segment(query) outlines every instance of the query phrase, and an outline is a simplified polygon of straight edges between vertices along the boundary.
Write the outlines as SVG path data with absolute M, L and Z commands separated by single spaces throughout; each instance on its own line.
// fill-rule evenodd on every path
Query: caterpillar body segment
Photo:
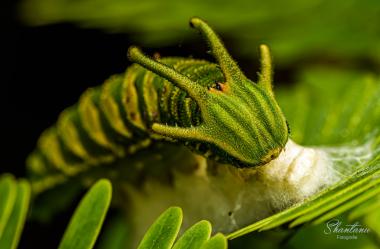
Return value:
M 49 176 L 52 181 L 63 181 L 65 176 L 73 176 L 85 171 L 93 166 L 109 164 L 147 148 L 157 141 L 166 141 L 183 144 L 197 153 L 221 163 L 228 163 L 238 167 L 252 167 L 265 164 L 278 156 L 288 140 L 288 128 L 284 117 L 275 99 L 272 90 L 271 66 L 269 50 L 266 46 L 261 46 L 262 62 L 262 70 L 257 84 L 246 78 L 211 28 L 202 19 L 194 18 L 191 22 L 193 27 L 197 28 L 208 41 L 218 64 L 203 60 L 173 57 L 158 59 L 147 57 L 137 47 L 130 47 L 128 56 L 135 64 L 129 67 L 124 74 L 111 76 L 102 86 L 88 89 L 82 95 L 78 103 L 62 112 L 56 124 L 41 135 L 36 149 L 30 156 L 27 163 L 36 180 Z
M 78 104 L 68 108 L 61 113 L 56 124 L 45 131 L 38 141 L 36 150 L 29 156 L 28 165 L 36 176 L 41 175 L 62 173 L 66 175 L 74 175 L 90 166 L 108 163 L 134 153 L 140 149 L 147 147 L 154 140 L 161 140 L 165 138 L 151 131 L 152 124 L 158 122 L 174 126 L 187 127 L 197 126 L 201 123 L 200 110 L 196 103 L 183 91 L 174 86 L 168 81 L 137 65 L 133 65 L 127 69 L 125 75 L 113 75 L 101 86 L 86 90 L 80 98 Z M 181 72 L 191 75 L 191 79 L 195 80 L 207 88 L 215 87 L 215 82 L 222 81 L 223 76 L 217 65 L 201 60 L 177 58 L 163 58 L 162 62 L 172 66 Z

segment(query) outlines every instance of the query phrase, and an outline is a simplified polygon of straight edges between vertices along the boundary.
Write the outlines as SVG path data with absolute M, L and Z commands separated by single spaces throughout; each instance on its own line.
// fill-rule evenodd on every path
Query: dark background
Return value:
M 1 6 L 2 31 L 0 48 L 2 64 L 0 99 L 1 117 L 0 127 L 1 133 L 1 140 L 0 173 L 9 172 L 18 177 L 26 177 L 25 160 L 28 154 L 32 151 L 41 132 L 46 128 L 54 123 L 59 113 L 66 107 L 75 103 L 83 91 L 88 87 L 97 85 L 112 74 L 123 72 L 129 63 L 126 57 L 126 52 L 130 43 L 127 35 L 117 34 L 107 34 L 97 30 L 88 30 L 80 29 L 70 24 L 64 24 L 41 27 L 28 27 L 19 22 L 16 12 L 17 1 L 8 2 Z M 64 212 L 55 217 L 49 224 L 32 221 L 27 222 L 22 233 L 19 248 L 57 248 L 64 231 L 79 199 L 73 201 L 74 205 Z M 113 216 L 112 211 L 108 215 Z
M 59 113 L 66 107 L 76 102 L 81 93 L 88 87 L 101 84 L 103 80 L 112 74 L 122 72 L 128 64 L 126 57 L 126 52 L 129 45 L 128 35 L 106 34 L 96 30 L 83 30 L 69 24 L 63 24 L 40 27 L 28 27 L 19 22 L 16 13 L 16 4 L 8 5 L 9 12 L 4 16 L 7 20 L 6 29 L 6 35 L 2 36 L 3 43 L 2 50 L 3 66 L 4 72 L 1 85 L 2 143 L 4 147 L 0 158 L 1 172 L 9 171 L 18 176 L 25 176 L 24 166 L 25 158 L 34 147 L 39 134 L 46 128 L 54 123 Z

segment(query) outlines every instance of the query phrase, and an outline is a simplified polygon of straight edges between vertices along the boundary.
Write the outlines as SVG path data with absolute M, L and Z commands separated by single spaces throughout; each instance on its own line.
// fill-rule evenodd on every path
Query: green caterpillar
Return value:
M 221 41 L 207 23 L 198 18 L 191 18 L 190 25 L 199 31 L 208 42 L 217 64 L 202 60 L 183 58 L 150 58 L 142 54 L 138 48 L 132 46 L 128 52 L 129 59 L 136 63 L 129 67 L 123 75 L 114 75 L 101 86 L 89 89 L 80 97 L 79 103 L 63 111 L 55 125 L 49 128 L 41 135 L 36 149 L 28 159 L 28 165 L 36 180 L 43 179 L 47 176 L 55 176 L 59 182 L 63 175 L 73 176 L 95 165 L 111 163 L 121 158 L 125 158 L 149 146 L 156 141 L 166 141 L 183 144 L 199 154 L 220 163 L 227 163 L 239 168 L 253 167 L 265 164 L 276 158 L 283 149 L 288 139 L 289 131 L 286 120 L 275 99 L 272 89 L 272 72 L 270 51 L 266 45 L 260 45 L 262 67 L 257 84 L 246 78 L 224 47 Z

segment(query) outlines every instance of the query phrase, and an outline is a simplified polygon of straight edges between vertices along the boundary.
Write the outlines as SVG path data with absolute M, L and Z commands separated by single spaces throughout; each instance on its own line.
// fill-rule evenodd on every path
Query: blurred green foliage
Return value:
M 149 0 L 145 1 L 119 0 L 25 0 L 20 7 L 21 16 L 26 23 L 33 25 L 41 25 L 64 22 L 71 22 L 87 28 L 99 28 L 114 32 L 125 32 L 133 35 L 137 42 L 152 47 L 173 45 L 195 36 L 184 25 L 193 16 L 199 16 L 208 21 L 225 40 L 231 40 L 233 45 L 232 50 L 233 54 L 239 54 L 245 56 L 256 56 L 256 47 L 260 42 L 268 43 L 273 50 L 276 60 L 276 64 L 288 65 L 300 60 L 321 58 L 341 61 L 357 59 L 376 63 L 380 63 L 380 2 L 376 0 L 350 0 L 340 1 L 318 0 L 294 0 L 286 1 L 270 0 L 266 1 L 252 0 L 221 1 L 207 0 L 186 1 L 164 0 L 159 1 Z
M 343 70 L 338 68 L 323 66 L 319 66 L 306 69 L 298 72 L 297 78 L 297 84 L 276 89 L 276 96 L 279 103 L 286 116 L 291 128 L 291 136 L 293 140 L 304 145 L 340 145 L 346 143 L 352 143 L 357 140 L 362 141 L 378 128 L 380 123 L 380 81 L 378 76 L 372 73 L 352 70 Z
M 102 226 L 112 198 L 112 187 L 110 181 L 103 179 L 95 183 L 83 198 L 77 208 L 71 219 L 60 244 L 58 249 L 91 249 L 94 245 Z
M 0 176 L 0 249 L 13 249 L 17 248 L 22 230 L 26 219 L 27 213 L 29 207 L 30 197 L 31 193 L 30 184 L 25 180 L 16 181 L 12 175 L 5 174 Z
M 178 207 L 171 207 L 158 217 L 154 224 L 149 228 L 137 249 L 154 249 L 152 248 L 169 249 L 171 248 L 176 249 L 227 249 L 227 241 L 224 235 L 218 234 L 210 238 L 212 228 L 210 223 L 204 220 L 197 223 L 191 227 L 176 241 L 177 236 L 182 223 L 182 210 Z
M 147 231 L 138 248 L 143 249 L 155 248 L 166 249 L 227 249 L 227 241 L 224 235 L 218 234 L 210 238 L 212 228 L 210 223 L 204 220 L 197 223 L 190 228 L 174 243 L 176 239 L 182 223 L 182 210 L 177 207 L 171 207 L 162 214 Z M 112 186 L 109 180 L 105 179 L 101 179 L 94 184 L 88 191 L 79 204 L 74 213 L 59 245 L 59 249 L 89 249 L 93 248 L 102 228 L 104 220 L 108 211 L 112 197 Z M 11 174 L 0 175 L 0 249 L 16 249 L 18 245 L 25 221 L 28 212 L 31 192 L 29 182 L 25 180 L 16 180 Z M 116 234 L 104 233 L 112 239 L 107 238 L 100 243 L 100 248 L 115 249 L 125 248 L 126 244 L 122 243 L 119 237 L 115 243 L 115 237 L 125 236 L 126 219 L 122 221 L 117 228 L 123 232 Z M 113 229 L 112 232 L 117 231 Z
M 92 249 L 98 236 L 110 203 L 112 192 L 111 184 L 108 180 L 102 179 L 92 186 L 92 187 L 83 198 L 76 210 L 67 228 L 59 247 L 61 249 L 69 248 L 72 249 Z M 31 190 L 29 182 L 25 180 L 17 180 L 11 175 L 5 174 L 0 176 L 0 249 L 16 249 L 19 243 L 20 237 L 22 232 L 29 208 L 29 204 L 31 195 Z

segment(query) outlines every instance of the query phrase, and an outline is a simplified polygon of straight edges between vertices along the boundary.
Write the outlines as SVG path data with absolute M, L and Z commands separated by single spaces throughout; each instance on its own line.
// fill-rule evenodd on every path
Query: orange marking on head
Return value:
M 161 59 L 161 55 L 157 52 L 156 51 L 153 55 L 153 57 L 156 61 L 157 60 Z
M 264 164 L 268 163 L 274 159 L 276 159 L 279 155 L 281 151 L 281 148 L 276 148 L 272 150 L 271 150 L 261 159 L 261 163 Z
M 213 93 L 221 94 L 222 93 L 226 93 L 229 89 L 228 85 L 224 83 L 220 83 L 218 82 L 217 84 L 219 88 L 220 89 L 217 89 L 213 87 L 212 87 L 208 90 Z
M 224 83 L 219 83 L 220 86 L 222 90 L 220 91 L 224 92 L 228 92 L 229 91 L 229 87 L 228 84 Z

